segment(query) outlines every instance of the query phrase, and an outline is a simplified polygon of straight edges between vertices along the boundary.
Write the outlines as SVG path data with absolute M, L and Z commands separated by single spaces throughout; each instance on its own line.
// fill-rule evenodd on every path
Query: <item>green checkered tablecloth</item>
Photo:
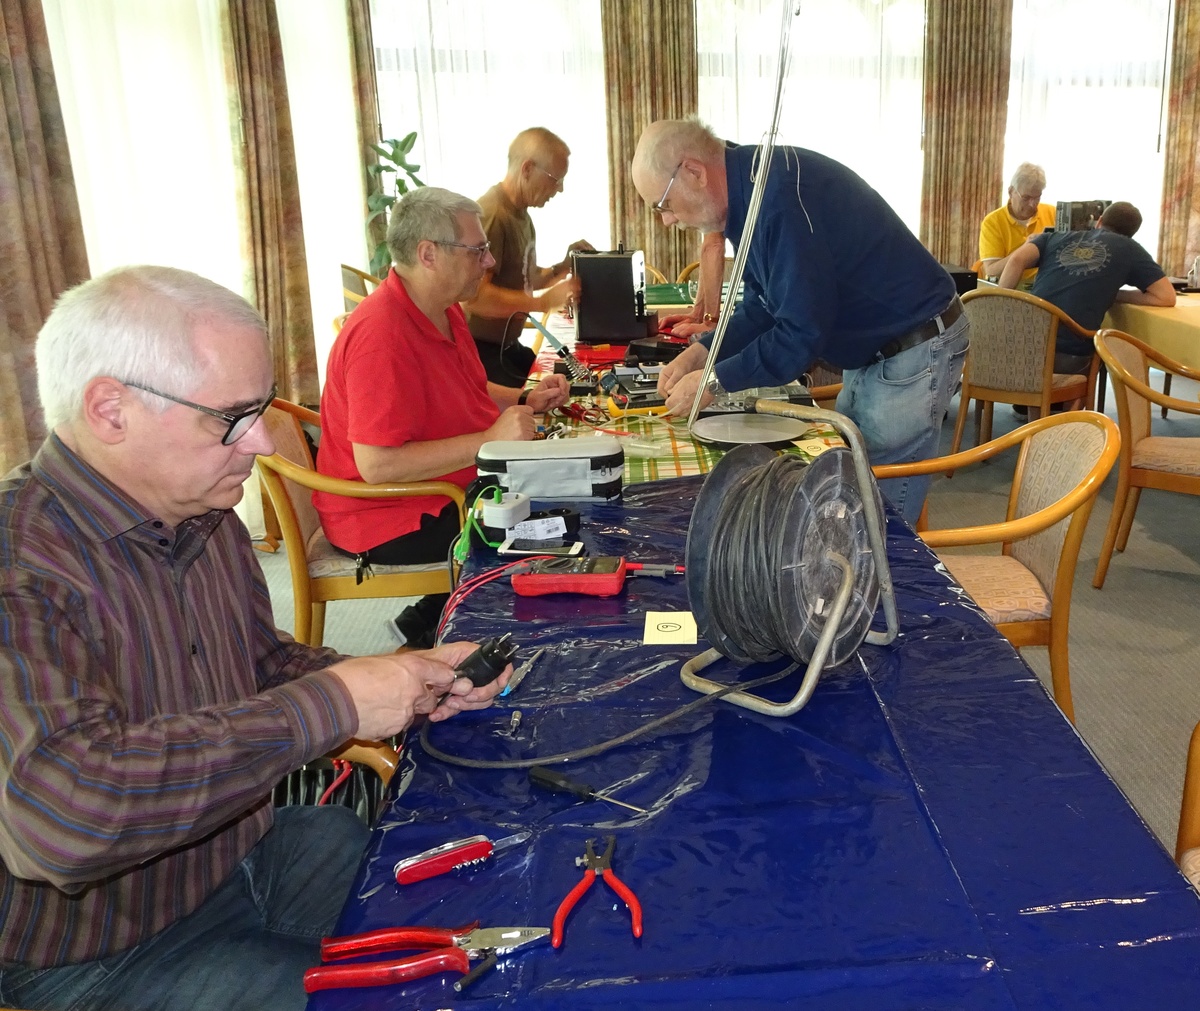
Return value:
M 685 420 L 671 420 L 645 415 L 625 415 L 592 425 L 554 415 L 546 418 L 547 426 L 563 425 L 563 437 L 587 438 L 594 433 L 615 435 L 625 450 L 625 468 L 624 483 L 631 484 L 672 478 L 708 474 L 728 448 L 697 441 L 688 434 Z M 840 445 L 841 441 L 833 430 L 825 427 L 812 427 L 787 450 L 810 460 L 830 446 Z M 577 402 L 593 406 L 592 398 L 582 398 Z

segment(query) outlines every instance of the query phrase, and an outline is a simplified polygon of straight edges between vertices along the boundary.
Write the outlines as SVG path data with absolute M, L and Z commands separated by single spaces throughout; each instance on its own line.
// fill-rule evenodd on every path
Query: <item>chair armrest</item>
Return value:
M 363 482 L 330 477 L 297 464 L 277 454 L 266 457 L 257 457 L 263 464 L 289 480 L 309 489 L 355 498 L 365 498 L 369 499 L 436 495 L 450 498 L 457 504 L 461 513 L 464 507 L 465 495 L 463 489 L 453 483 L 441 481 L 371 484 Z
M 377 773 L 386 787 L 398 766 L 399 756 L 394 748 L 383 742 L 352 739 L 340 748 L 328 754 L 329 759 L 339 759 L 369 766 Z

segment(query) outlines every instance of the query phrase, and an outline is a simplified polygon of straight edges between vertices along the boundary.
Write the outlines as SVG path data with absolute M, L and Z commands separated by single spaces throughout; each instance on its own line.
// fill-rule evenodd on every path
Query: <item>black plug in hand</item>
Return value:
M 455 668 L 457 674 L 468 678 L 475 687 L 481 687 L 489 684 L 498 678 L 518 652 L 518 648 L 511 640 L 511 633 L 505 633 L 502 637 L 488 639 L 483 643 Z

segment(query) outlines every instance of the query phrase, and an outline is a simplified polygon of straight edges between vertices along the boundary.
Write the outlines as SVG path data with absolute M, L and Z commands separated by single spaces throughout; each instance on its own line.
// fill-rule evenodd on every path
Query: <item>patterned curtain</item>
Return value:
M 1012 0 L 980 0 L 971 4 L 955 0 L 928 0 L 926 7 L 926 50 L 924 68 L 924 157 L 920 239 L 940 262 L 968 266 L 978 259 L 979 224 L 984 216 L 996 207 L 1003 191 L 1003 161 L 1010 68 Z
M 1158 262 L 1169 275 L 1184 276 L 1200 252 L 1200 58 L 1200 0 L 1175 0 L 1175 15 L 1164 165 L 1164 178 Z
M 36 390 L 35 337 L 60 292 L 88 278 L 89 271 L 72 169 L 40 0 L 0 0 L 0 107 L 5 111 L 6 131 L 0 137 L 0 405 L 0 475 L 28 459 L 46 434 Z
M 274 0 L 228 0 L 229 40 L 241 115 L 244 236 L 246 261 L 253 264 L 255 303 L 268 322 L 276 378 L 282 398 L 313 406 L 319 401 L 318 374 L 296 167 L 283 58 Z
M 657 267 L 671 282 L 695 256 L 695 238 L 689 239 L 681 230 L 664 228 L 659 219 L 639 198 L 631 182 L 630 167 L 641 131 L 655 119 L 686 117 L 697 113 L 698 85 L 694 0 L 661 0 L 652 4 L 638 0 L 600 0 L 605 64 L 610 182 L 610 219 L 614 242 L 623 242 L 626 249 L 644 249 L 647 264 Z
M 366 166 L 378 163 L 378 157 L 369 145 L 378 143 L 381 138 L 380 117 L 373 37 L 369 5 L 369 0 L 346 0 L 351 50 L 351 72 L 353 76 L 356 116 L 364 176 L 364 192 L 368 195 L 382 191 L 381 179 L 369 172 Z M 361 265 L 365 269 L 376 247 L 383 241 L 386 230 L 386 218 L 380 217 L 373 220 L 365 237 L 366 253 Z M 369 212 L 364 204 L 363 221 Z

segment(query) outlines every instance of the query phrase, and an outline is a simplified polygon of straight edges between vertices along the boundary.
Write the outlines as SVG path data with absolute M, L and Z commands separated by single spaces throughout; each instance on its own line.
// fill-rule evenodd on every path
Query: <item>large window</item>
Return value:
M 1157 255 L 1163 170 L 1163 104 L 1168 46 L 1169 0 L 1014 0 L 1010 89 L 1005 151 L 1005 185 L 1018 164 L 1028 160 L 1042 165 L 1047 173 L 1046 202 L 1104 199 L 1130 201 L 1140 208 L 1145 222 L 1135 238 L 1153 255 Z
M 416 129 L 418 136 L 411 160 L 420 164 L 421 181 L 477 198 L 505 175 L 508 145 L 521 129 L 542 125 L 562 137 L 572 151 L 565 190 L 532 215 L 537 229 L 539 262 L 544 266 L 562 259 L 570 242 L 585 237 L 600 249 L 610 245 L 606 118 L 599 0 L 527 0 L 519 5 L 483 0 L 457 0 L 453 5 L 425 0 L 371 0 L 382 128 L 385 137 L 402 137 Z
M 882 195 L 914 232 L 918 231 L 922 167 L 921 138 L 924 0 L 805 0 L 791 28 L 791 61 L 783 98 L 779 142 L 817 150 L 850 166 Z M 699 114 L 720 136 L 743 143 L 759 143 L 770 124 L 777 64 L 782 0 L 696 0 L 699 68 Z
M 248 293 L 240 243 L 233 137 L 217 0 L 42 0 L 69 144 L 92 275 L 129 263 L 153 263 L 187 268 L 242 293 Z

